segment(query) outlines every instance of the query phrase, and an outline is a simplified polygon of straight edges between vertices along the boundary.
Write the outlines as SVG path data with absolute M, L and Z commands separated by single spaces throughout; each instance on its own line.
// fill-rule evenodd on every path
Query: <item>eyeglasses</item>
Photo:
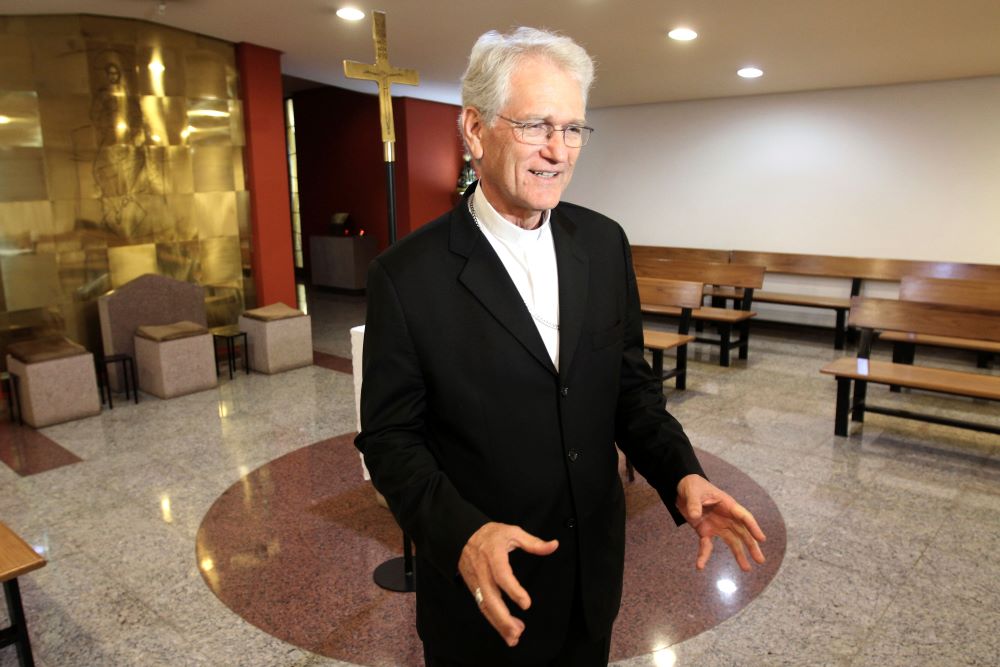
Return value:
M 594 129 L 590 127 L 572 124 L 559 128 L 547 122 L 531 122 L 519 121 L 499 115 L 498 116 L 512 125 L 515 137 L 519 141 L 527 144 L 538 145 L 546 145 L 554 132 L 561 132 L 566 146 L 572 148 L 579 148 L 584 146 L 588 143 L 590 136 Z

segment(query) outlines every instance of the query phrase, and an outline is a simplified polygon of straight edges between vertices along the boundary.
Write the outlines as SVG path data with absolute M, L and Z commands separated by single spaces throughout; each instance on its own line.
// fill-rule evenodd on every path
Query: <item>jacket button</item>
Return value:
M 574 518 L 569 518 L 565 523 L 566 527 L 569 528 L 575 528 L 576 523 Z
M 568 387 L 565 386 L 561 388 L 560 393 L 563 397 L 569 396 L 568 395 L 569 391 Z
M 579 456 L 579 452 L 576 450 L 572 449 L 567 452 L 568 457 L 571 462 L 575 462 Z

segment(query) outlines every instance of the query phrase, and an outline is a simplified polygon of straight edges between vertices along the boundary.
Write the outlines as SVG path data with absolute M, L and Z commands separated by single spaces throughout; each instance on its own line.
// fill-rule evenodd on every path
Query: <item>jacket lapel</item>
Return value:
M 452 213 L 451 224 L 451 250 L 468 259 L 458 279 L 504 328 L 508 330 L 535 359 L 554 374 L 556 370 L 534 323 L 514 284 L 493 249 L 476 226 L 468 209 L 467 198 L 473 190 L 470 186 L 461 202 Z
M 579 345 L 588 298 L 589 272 L 589 257 L 575 236 L 576 224 L 557 208 L 552 213 L 551 221 L 559 280 L 560 334 L 559 359 L 559 373 L 561 380 L 567 378 L 572 365 L 573 357 Z

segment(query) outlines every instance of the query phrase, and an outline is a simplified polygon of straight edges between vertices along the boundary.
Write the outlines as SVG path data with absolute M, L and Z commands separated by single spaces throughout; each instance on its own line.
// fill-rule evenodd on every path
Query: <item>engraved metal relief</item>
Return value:
M 244 306 L 249 273 L 249 204 L 243 173 L 244 132 L 233 44 L 141 21 L 95 16 L 0 16 L 0 349 L 12 340 L 61 332 L 98 351 L 100 343 L 95 303 L 98 296 L 144 273 L 158 273 L 205 286 L 210 326 L 234 322 Z

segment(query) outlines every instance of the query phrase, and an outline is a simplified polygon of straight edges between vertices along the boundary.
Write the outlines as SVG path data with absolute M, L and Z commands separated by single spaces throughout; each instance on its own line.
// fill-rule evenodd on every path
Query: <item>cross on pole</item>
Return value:
M 394 148 L 395 136 L 390 86 L 394 83 L 413 85 L 419 85 L 419 76 L 417 70 L 392 67 L 389 62 L 386 29 L 386 16 L 385 12 L 375 11 L 373 15 L 373 39 L 375 47 L 375 63 L 368 64 L 355 61 L 343 60 L 345 77 L 355 79 L 370 80 L 378 84 L 382 139 L 385 147 L 385 162 L 394 162 Z

